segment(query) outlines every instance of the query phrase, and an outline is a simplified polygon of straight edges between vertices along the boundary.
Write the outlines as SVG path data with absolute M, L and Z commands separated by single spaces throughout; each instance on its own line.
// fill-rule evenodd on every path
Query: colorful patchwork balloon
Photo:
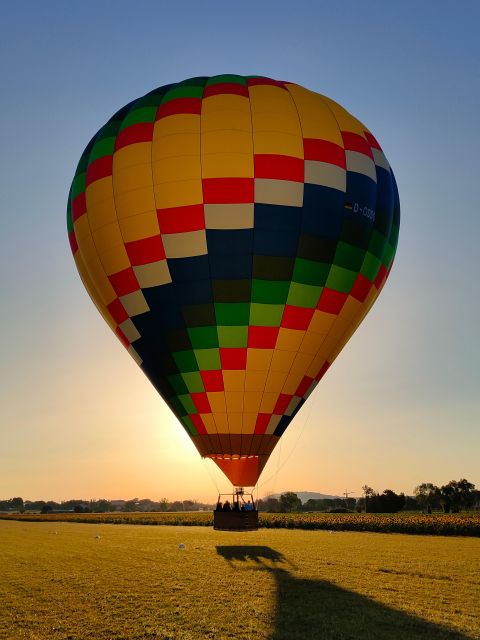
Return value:
M 331 99 L 292 83 L 254 76 L 222 75 L 193 78 L 158 88 L 121 109 L 94 136 L 81 157 L 69 195 L 68 228 L 71 247 L 80 276 L 99 311 L 190 435 L 201 456 L 212 458 L 235 486 L 253 486 L 278 440 L 375 301 L 389 273 L 396 249 L 400 215 L 398 194 L 393 173 L 376 139 L 364 125 Z

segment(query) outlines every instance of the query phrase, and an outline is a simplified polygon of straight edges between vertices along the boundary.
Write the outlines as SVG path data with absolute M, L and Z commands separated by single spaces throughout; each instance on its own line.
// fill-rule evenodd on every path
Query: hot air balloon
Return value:
M 212 458 L 234 486 L 254 486 L 270 454 L 288 426 L 375 301 L 389 273 L 395 253 L 399 227 L 399 201 L 394 175 L 377 140 L 361 122 L 332 100 L 296 84 L 257 76 L 222 75 L 192 78 L 156 89 L 121 108 L 93 137 L 80 158 L 68 199 L 68 229 L 71 247 L 80 276 L 100 313 L 183 425 L 202 457 Z

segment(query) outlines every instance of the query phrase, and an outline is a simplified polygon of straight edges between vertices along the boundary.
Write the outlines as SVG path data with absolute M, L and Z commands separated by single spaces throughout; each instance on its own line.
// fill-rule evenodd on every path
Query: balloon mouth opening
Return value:
M 229 454 L 224 454 L 218 455 L 213 454 L 205 456 L 213 460 L 238 460 L 253 459 L 257 459 L 260 457 L 257 455 L 238 455 L 234 454 L 228 455 Z

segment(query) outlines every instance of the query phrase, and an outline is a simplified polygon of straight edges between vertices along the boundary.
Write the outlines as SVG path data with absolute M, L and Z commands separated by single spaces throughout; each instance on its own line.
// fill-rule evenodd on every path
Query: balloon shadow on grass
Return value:
M 339 587 L 325 580 L 298 579 L 287 570 L 293 566 L 284 555 L 266 546 L 217 546 L 217 552 L 233 567 L 240 567 L 242 562 L 255 561 L 256 567 L 271 573 L 276 583 L 275 618 L 270 640 L 433 640 L 472 640 L 473 636 L 466 635 L 446 627 L 429 622 L 415 616 L 389 607 L 366 597 Z

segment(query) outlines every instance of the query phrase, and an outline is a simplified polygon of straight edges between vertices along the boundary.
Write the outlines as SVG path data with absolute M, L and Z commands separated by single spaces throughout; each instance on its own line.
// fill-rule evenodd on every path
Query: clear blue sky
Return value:
M 392 274 L 376 305 L 310 400 L 312 411 L 292 425 L 266 471 L 262 491 L 292 489 L 337 493 L 346 487 L 360 491 L 362 484 L 410 492 L 422 480 L 441 484 L 462 475 L 479 485 L 480 405 L 479 268 L 480 86 L 480 2 L 305 2 L 114 2 L 85 0 L 81 3 L 59 1 L 3 3 L 0 27 L 0 221 L 0 349 L 0 497 L 50 498 L 85 497 L 210 497 L 216 488 L 194 449 L 154 391 L 97 314 L 78 277 L 67 242 L 65 216 L 67 192 L 81 151 L 92 135 L 120 106 L 157 86 L 192 76 L 225 73 L 261 74 L 292 81 L 332 97 L 365 123 L 381 142 L 398 180 L 402 210 L 399 247 Z

